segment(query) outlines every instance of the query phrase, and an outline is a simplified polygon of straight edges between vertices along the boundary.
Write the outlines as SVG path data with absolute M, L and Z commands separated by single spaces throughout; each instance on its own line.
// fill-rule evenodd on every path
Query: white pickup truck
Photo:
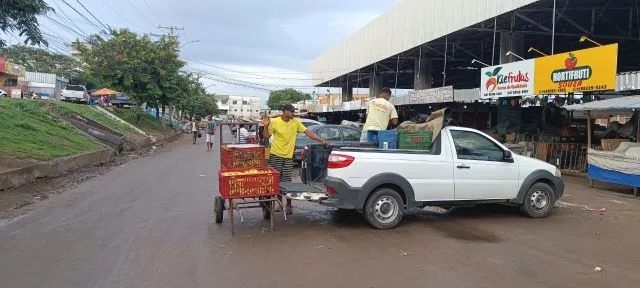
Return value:
M 88 101 L 89 95 L 87 91 L 85 86 L 81 85 L 66 85 L 66 86 L 61 92 L 61 100 L 68 102 L 86 103 Z
M 552 212 L 554 204 L 563 194 L 565 186 L 559 170 L 554 166 L 535 159 L 514 154 L 506 147 L 489 136 L 477 130 L 459 127 L 447 127 L 442 129 L 428 151 L 389 150 L 358 148 L 348 148 L 334 149 L 322 165 L 327 168 L 325 181 L 327 198 L 322 200 L 320 204 L 341 209 L 353 209 L 362 212 L 367 221 L 375 228 L 382 229 L 393 228 L 399 224 L 406 209 L 430 206 L 452 207 L 491 203 L 501 203 L 518 206 L 525 215 L 535 218 L 547 217 Z M 315 168 L 313 163 L 303 163 L 303 168 L 317 169 L 318 160 Z M 318 159 L 318 156 L 307 155 L 306 159 Z

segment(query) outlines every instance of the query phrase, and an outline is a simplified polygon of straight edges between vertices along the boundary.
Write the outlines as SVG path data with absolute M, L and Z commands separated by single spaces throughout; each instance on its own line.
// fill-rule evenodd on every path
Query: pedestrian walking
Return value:
M 217 125 L 218 125 L 216 121 L 214 120 L 212 115 L 208 115 L 207 129 L 206 140 L 207 148 L 207 152 L 212 151 L 213 145 L 213 140 L 215 133 Z
M 192 116 L 191 121 L 191 130 L 193 139 L 193 143 L 195 146 L 198 136 L 198 126 L 196 121 Z

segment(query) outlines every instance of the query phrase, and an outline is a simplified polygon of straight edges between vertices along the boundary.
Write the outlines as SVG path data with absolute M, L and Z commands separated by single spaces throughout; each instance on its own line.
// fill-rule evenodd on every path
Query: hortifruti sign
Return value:
M 616 84 L 618 44 L 614 44 L 598 47 L 537 58 L 535 65 L 535 94 L 558 94 L 574 92 L 582 92 L 614 90 Z
M 532 95 L 559 94 L 574 92 L 607 91 L 615 89 L 617 68 L 617 58 L 618 44 L 604 46 L 569 52 L 501 65 L 482 68 L 481 73 L 481 97 L 486 99 Z

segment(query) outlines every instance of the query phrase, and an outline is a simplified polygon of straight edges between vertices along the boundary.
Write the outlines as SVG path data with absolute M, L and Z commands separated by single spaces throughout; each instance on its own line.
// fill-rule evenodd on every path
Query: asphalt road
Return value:
M 307 203 L 295 203 L 295 214 L 285 222 L 278 216 L 275 233 L 267 230 L 268 222 L 263 220 L 259 210 L 245 212 L 246 223 L 237 223 L 236 235 L 232 237 L 227 215 L 222 224 L 214 224 L 212 203 L 217 187 L 218 153 L 206 153 L 202 138 L 195 146 L 186 138 L 152 155 L 131 161 L 52 199 L 28 214 L 0 226 L 0 287 L 349 287 L 638 287 L 640 260 L 637 246 L 640 239 L 638 226 L 639 200 L 607 191 L 588 188 L 584 180 L 570 178 L 567 196 L 551 218 L 534 220 L 520 216 L 516 209 L 499 206 L 460 209 L 445 215 L 415 210 L 397 229 L 381 231 L 371 229 L 357 214 L 338 211 Z M 601 213 L 585 210 L 585 204 L 591 207 L 605 207 L 607 212 Z

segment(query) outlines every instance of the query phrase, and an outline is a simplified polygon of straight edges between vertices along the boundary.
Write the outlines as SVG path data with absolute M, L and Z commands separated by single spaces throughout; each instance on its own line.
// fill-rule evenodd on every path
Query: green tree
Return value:
M 0 30 L 5 33 L 9 34 L 15 31 L 19 32 L 19 36 L 27 36 L 23 44 L 40 45 L 48 45 L 39 28 L 37 16 L 44 15 L 53 10 L 44 0 L 0 0 Z M 0 38 L 0 47 L 3 47 L 7 45 L 6 41 Z
M 75 59 L 66 55 L 50 52 L 40 48 L 18 45 L 13 45 L 4 48 L 0 48 L 0 55 L 2 55 L 9 61 L 23 66 L 28 71 L 47 73 L 51 73 L 68 78 L 72 83 L 85 84 L 83 78 L 83 72 L 81 68 L 81 63 Z
M 280 110 L 284 105 L 293 103 L 304 100 L 310 100 L 312 99 L 310 94 L 301 92 L 290 88 L 272 91 L 271 90 L 267 103 L 270 109 L 275 110 Z
M 175 102 L 177 93 L 176 85 L 179 81 L 179 71 L 185 64 L 178 59 L 177 51 L 166 36 L 154 42 L 148 35 L 140 36 L 133 32 L 126 29 L 110 31 L 110 39 L 105 39 L 99 35 L 92 35 L 86 43 L 76 44 L 76 49 L 80 52 L 87 78 L 97 79 L 106 86 L 122 91 L 138 104 L 146 103 L 147 106 L 155 108 L 159 111 L 162 106 Z
M 203 117 L 209 115 L 214 115 L 219 113 L 217 105 L 217 100 L 213 94 L 206 94 L 205 90 L 202 84 L 199 80 L 199 78 L 194 75 L 189 73 L 190 74 L 181 74 L 180 89 L 180 95 L 179 100 L 177 103 L 178 108 L 182 111 L 183 115 L 190 117 Z

